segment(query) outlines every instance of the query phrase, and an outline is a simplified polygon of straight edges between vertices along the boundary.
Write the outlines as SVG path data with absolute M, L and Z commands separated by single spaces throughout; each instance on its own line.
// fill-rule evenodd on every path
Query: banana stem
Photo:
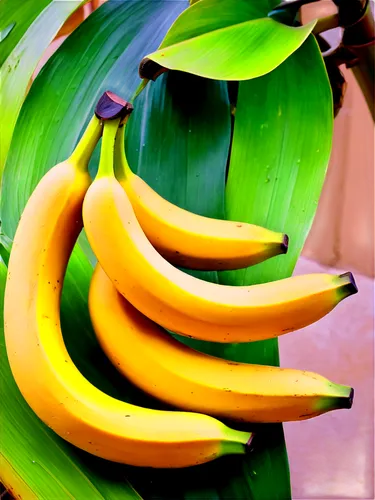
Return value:
M 91 156 L 102 134 L 103 129 L 102 122 L 94 115 L 90 121 L 84 133 L 70 157 L 69 160 L 77 165 L 78 169 L 86 170 Z
M 131 170 L 127 161 L 124 144 L 125 140 L 125 124 L 122 126 L 120 126 L 117 132 L 115 144 L 114 155 L 115 172 L 117 180 L 123 180 L 131 174 Z
M 150 80 L 146 78 L 145 77 L 139 85 L 129 102 L 131 103 L 135 102 L 134 101 L 141 93 L 145 88 Z
M 115 140 L 117 132 L 121 119 L 122 118 L 117 118 L 119 119 L 105 121 L 104 123 L 103 136 L 101 148 L 99 167 L 98 171 L 97 178 L 104 177 L 114 177 L 114 154 Z

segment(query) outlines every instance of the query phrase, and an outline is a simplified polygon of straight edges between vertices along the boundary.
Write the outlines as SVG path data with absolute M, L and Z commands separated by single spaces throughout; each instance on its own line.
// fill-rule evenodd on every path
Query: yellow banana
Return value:
M 81 449 L 106 459 L 138 466 L 163 467 L 183 467 L 203 463 L 229 453 L 244 453 L 252 437 L 250 433 L 231 429 L 212 417 L 193 413 L 159 411 L 142 408 L 117 400 L 103 393 L 87 381 L 75 367 L 65 347 L 61 331 L 59 310 L 61 290 L 67 263 L 77 237 L 82 228 L 82 202 L 90 182 L 87 166 L 89 158 L 101 134 L 101 123 L 94 117 L 73 155 L 69 159 L 50 170 L 41 181 L 28 202 L 16 233 L 10 259 L 5 298 L 5 338 L 11 368 L 17 384 L 25 399 L 40 419 L 60 436 Z M 112 146 L 104 136 L 102 147 L 105 153 Z
M 287 252 L 288 244 L 288 235 L 271 231 L 262 227 L 245 223 L 214 219 L 201 216 L 180 208 L 164 199 L 158 194 L 145 182 L 131 171 L 126 159 L 124 147 L 124 127 L 119 127 L 115 148 L 115 160 L 116 176 L 127 194 L 142 228 L 148 238 L 161 255 L 175 265 L 193 269 L 208 270 L 239 269 L 259 263 L 276 255 Z
M 89 297 L 90 316 L 100 345 L 115 367 L 132 382 L 146 392 L 163 401 L 180 408 L 248 422 L 281 422 L 307 419 L 335 409 L 351 408 L 354 392 L 350 387 L 333 383 L 318 374 L 299 370 L 232 362 L 201 353 L 177 341 L 144 316 L 119 294 L 99 264 L 91 281 Z
M 251 286 L 233 287 L 206 282 L 189 275 L 174 267 L 157 252 L 143 232 L 126 193 L 114 176 L 112 150 L 108 150 L 108 155 L 101 158 L 98 174 L 88 191 L 83 204 L 83 219 L 89 242 L 101 265 L 120 293 L 131 302 L 133 306 L 158 324 L 177 333 L 208 341 L 225 342 L 249 342 L 278 336 L 306 326 L 318 320 L 332 310 L 341 300 L 357 291 L 352 274 L 348 273 L 339 276 L 327 274 L 316 274 L 297 276 L 274 282 Z M 116 124 L 109 122 L 104 127 L 104 133 L 116 135 Z

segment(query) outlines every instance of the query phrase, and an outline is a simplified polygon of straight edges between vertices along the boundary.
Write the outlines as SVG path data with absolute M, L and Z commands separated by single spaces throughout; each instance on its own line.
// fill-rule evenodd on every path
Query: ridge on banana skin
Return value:
M 176 340 L 144 316 L 119 294 L 101 267 L 97 265 L 92 278 L 89 295 L 89 307 L 92 323 L 98 340 L 103 350 L 115 367 L 133 383 L 149 394 L 167 403 L 183 409 L 241 421 L 261 423 L 283 422 L 307 419 L 332 410 L 351 407 L 354 393 L 350 387 L 335 384 L 318 374 L 306 371 L 233 362 L 211 356 L 197 351 Z
M 87 170 L 88 160 L 101 134 L 101 123 L 94 117 L 71 158 L 50 170 L 42 179 L 27 204 L 17 230 L 9 263 L 4 307 L 6 347 L 12 372 L 18 386 L 26 401 L 41 420 L 61 437 L 79 448 L 105 459 L 137 466 L 158 467 L 185 467 L 207 462 L 226 454 L 244 454 L 252 437 L 251 433 L 233 430 L 212 417 L 195 413 L 159 411 L 142 408 L 114 399 L 99 390 L 86 380 L 74 365 L 65 347 L 60 325 L 60 300 L 63 281 L 69 257 L 82 227 L 82 201 L 91 181 Z M 108 139 L 104 136 L 102 149 L 108 150 Z
M 219 342 L 249 342 L 275 337 L 299 329 L 317 321 L 333 309 L 341 300 L 357 291 L 352 274 L 348 273 L 339 276 L 321 273 L 293 277 L 265 284 L 237 287 L 210 283 L 191 276 L 174 267 L 157 252 L 145 235 L 136 217 L 128 196 L 114 176 L 112 157 L 108 156 L 107 162 L 101 162 L 97 176 L 87 193 L 83 206 L 83 219 L 88 240 L 101 265 L 119 292 L 141 312 L 160 325 L 176 333 L 203 340 Z
M 246 223 L 215 219 L 201 216 L 180 208 L 163 198 L 138 176 L 131 171 L 126 159 L 124 147 L 124 125 L 118 129 L 115 147 L 115 164 L 116 176 L 127 194 L 140 224 L 147 237 L 160 254 L 170 262 L 177 266 L 194 269 L 207 270 L 226 270 L 243 268 L 253 265 L 280 254 L 286 253 L 288 248 L 288 236 L 282 233 L 278 233 L 262 227 Z

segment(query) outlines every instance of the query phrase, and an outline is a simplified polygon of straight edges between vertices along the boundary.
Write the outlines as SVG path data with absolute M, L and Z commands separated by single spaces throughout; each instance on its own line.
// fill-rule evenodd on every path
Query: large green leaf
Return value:
M 163 196 L 172 202 L 188 210 L 214 217 L 224 217 L 224 200 L 225 172 L 230 140 L 230 110 L 226 86 L 224 82 L 214 82 L 178 72 L 172 72 L 161 77 L 155 84 L 149 85 L 134 103 L 135 109 L 131 116 L 126 139 L 127 157 L 131 168 Z
M 47 6 L 34 21 L 27 30 L 2 65 L 0 69 L 1 94 L 2 110 L 0 118 L 0 134 L 2 142 L 0 152 L 0 181 L 18 115 L 31 77 L 39 61 L 45 50 L 67 18 L 83 3 L 88 0 L 70 0 L 68 1 L 54 1 Z M 36 3 L 35 10 L 30 7 L 30 0 L 26 5 L 26 15 L 33 17 L 38 10 L 44 4 L 40 1 Z M 24 29 L 28 22 L 22 15 L 15 17 L 22 24 L 20 29 Z M 8 36 L 2 43 L 6 43 L 11 34 L 10 32 Z M 6 4 L 7 12 L 10 6 Z
M 169 69 L 179 70 L 214 79 L 225 80 L 246 80 L 258 77 L 271 71 L 279 65 L 303 43 L 315 25 L 315 21 L 300 27 L 290 27 L 276 21 L 267 16 L 268 5 L 261 2 L 252 2 L 248 0 L 200 0 L 181 14 L 169 31 L 159 49 L 146 57 Z
M 120 498 L 134 500 L 141 499 L 133 488 L 124 480 L 120 482 L 113 481 L 111 475 L 104 475 L 101 471 L 106 465 L 104 461 L 91 456 L 88 460 L 86 455 L 59 438 L 48 428 L 42 424 L 24 400 L 14 381 L 7 358 L 4 339 L 3 302 L 6 278 L 6 266 L 0 259 L 0 353 L 2 362 L 0 368 L 1 429 L 0 452 L 0 479 L 7 488 L 20 498 L 40 500 L 63 499 L 103 499 L 114 500 Z M 69 301 L 70 289 L 65 292 L 65 302 Z
M 265 262 L 254 267 L 225 274 L 235 280 L 236 284 L 251 282 L 263 282 L 282 278 L 292 273 L 312 223 L 325 177 L 331 150 L 333 126 L 332 100 L 331 91 L 323 60 L 314 37 L 311 36 L 301 48 L 271 74 L 255 80 L 240 83 L 230 164 L 226 193 L 226 207 L 228 219 L 240 218 L 288 233 L 290 238 L 288 253 Z
M 52 0 L 1 0 L 0 21 L 0 67 L 4 62 L 5 60 L 17 44 L 28 28 L 42 11 Z

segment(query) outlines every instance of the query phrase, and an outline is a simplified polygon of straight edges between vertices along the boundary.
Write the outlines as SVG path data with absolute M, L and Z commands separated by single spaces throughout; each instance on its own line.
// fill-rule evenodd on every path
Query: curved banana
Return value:
M 112 150 L 101 158 L 98 174 L 88 191 L 83 204 L 83 219 L 88 240 L 101 265 L 120 293 L 140 311 L 158 324 L 174 332 L 203 340 L 221 342 L 247 342 L 275 337 L 311 324 L 330 312 L 341 300 L 357 291 L 352 274 L 348 273 L 339 276 L 327 274 L 315 274 L 293 277 L 265 284 L 238 287 L 213 284 L 193 277 L 174 267 L 161 256 L 151 244 L 142 230 L 126 193 L 114 176 Z M 115 124 L 109 122 L 105 126 L 114 129 Z
M 333 383 L 318 374 L 299 370 L 232 362 L 201 353 L 177 341 L 139 312 L 119 294 L 101 267 L 97 265 L 91 281 L 89 296 L 89 305 L 91 320 L 99 342 L 104 351 L 115 367 L 132 382 L 146 392 L 163 401 L 180 408 L 248 422 L 281 422 L 307 419 L 335 409 L 351 408 L 354 392 L 350 387 Z
M 19 388 L 28 403 L 41 420 L 63 438 L 78 447 L 100 457 L 137 466 L 164 467 L 183 467 L 203 463 L 229 453 L 244 453 L 251 438 L 251 433 L 233 430 L 211 417 L 199 414 L 150 410 L 125 403 L 108 396 L 89 383 L 75 367 L 65 347 L 61 331 L 59 310 L 61 290 L 67 263 L 77 237 L 82 228 L 81 210 L 83 198 L 90 183 L 87 167 L 88 160 L 101 133 L 101 123 L 94 117 L 73 156 L 49 171 L 41 181 L 28 202 L 17 230 L 10 259 L 5 298 L 5 334 L 7 350 L 12 371 Z M 111 145 L 104 136 L 102 146 L 105 152 Z
M 286 253 L 288 248 L 288 235 L 271 231 L 262 227 L 245 223 L 214 219 L 201 216 L 180 208 L 163 198 L 138 176 L 131 171 L 126 159 L 124 147 L 124 127 L 119 127 L 115 148 L 115 160 L 116 176 L 128 195 L 140 225 L 148 238 L 161 255 L 175 265 L 187 268 L 206 270 L 238 269 L 256 264 L 279 254 Z

